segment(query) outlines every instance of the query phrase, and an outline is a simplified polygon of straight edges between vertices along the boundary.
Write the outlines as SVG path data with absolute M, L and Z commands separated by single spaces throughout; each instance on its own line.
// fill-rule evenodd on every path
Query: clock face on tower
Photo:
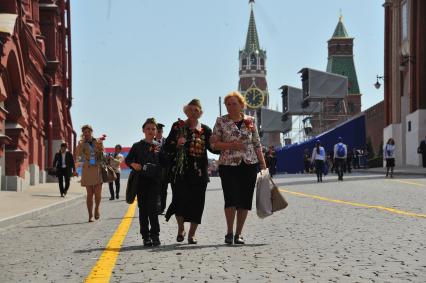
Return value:
M 262 106 L 264 102 L 264 95 L 262 91 L 260 89 L 256 88 L 249 88 L 245 93 L 245 99 L 248 106 L 253 109 L 258 108 Z

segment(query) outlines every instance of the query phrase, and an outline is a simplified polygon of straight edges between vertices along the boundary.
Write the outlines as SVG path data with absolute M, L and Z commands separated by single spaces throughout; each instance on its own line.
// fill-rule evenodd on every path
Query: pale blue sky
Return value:
M 204 109 L 202 122 L 212 127 L 218 114 L 218 97 L 238 88 L 238 50 L 244 46 L 249 20 L 250 7 L 247 0 L 72 0 L 71 4 L 72 20 L 73 98 L 72 116 L 75 129 L 79 134 L 81 125 L 88 123 L 94 127 L 96 135 L 107 134 L 106 146 L 114 146 L 117 142 L 127 147 L 142 137 L 141 126 L 146 118 L 153 117 L 168 126 L 179 117 L 184 118 L 181 107 L 193 98 L 200 98 Z M 277 104 L 281 110 L 281 95 L 278 88 L 284 84 L 300 87 L 301 83 L 297 73 L 303 66 L 325 71 L 327 63 L 327 42 L 330 38 L 338 21 L 340 8 L 343 14 L 343 20 L 349 35 L 355 38 L 354 45 L 355 63 L 362 95 L 362 108 L 366 109 L 383 99 L 383 91 L 374 89 L 376 74 L 383 75 L 383 34 L 384 26 L 382 1 L 362 0 L 257 0 L 254 11 L 261 47 L 267 50 L 267 63 L 270 104 L 274 110 Z

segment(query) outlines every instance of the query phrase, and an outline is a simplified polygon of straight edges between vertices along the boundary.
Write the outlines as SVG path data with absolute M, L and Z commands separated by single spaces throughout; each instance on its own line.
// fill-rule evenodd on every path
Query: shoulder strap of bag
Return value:
M 272 182 L 273 187 L 278 188 L 272 178 L 270 174 L 269 177 L 271 184 Z

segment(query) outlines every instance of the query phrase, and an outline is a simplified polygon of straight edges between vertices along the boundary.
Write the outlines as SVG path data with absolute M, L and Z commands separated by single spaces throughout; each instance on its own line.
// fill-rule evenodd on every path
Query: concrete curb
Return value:
M 42 207 L 31 210 L 23 213 L 6 218 L 0 220 L 0 228 L 5 228 L 12 225 L 18 224 L 26 220 L 28 220 L 41 215 L 49 211 L 56 210 L 76 204 L 84 199 L 86 195 L 82 194 L 71 198 L 66 198 L 62 201 L 55 203 Z

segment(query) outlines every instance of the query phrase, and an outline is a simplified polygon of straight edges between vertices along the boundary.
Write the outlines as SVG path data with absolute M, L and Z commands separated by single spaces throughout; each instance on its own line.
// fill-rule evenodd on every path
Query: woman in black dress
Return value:
M 208 168 L 207 150 L 212 152 L 209 140 L 212 132 L 210 128 L 198 121 L 202 114 L 202 108 L 199 99 L 193 99 L 189 104 L 184 107 L 184 112 L 188 118 L 186 121 L 180 120 L 174 123 L 168 136 L 164 147 L 171 157 L 171 184 L 173 196 L 172 201 L 166 213 L 167 222 L 174 213 L 178 224 L 177 242 L 183 242 L 185 234 L 184 222 L 191 222 L 188 234 L 188 244 L 197 244 L 195 236 L 196 229 L 201 222 L 205 201 L 205 192 L 209 181 Z

